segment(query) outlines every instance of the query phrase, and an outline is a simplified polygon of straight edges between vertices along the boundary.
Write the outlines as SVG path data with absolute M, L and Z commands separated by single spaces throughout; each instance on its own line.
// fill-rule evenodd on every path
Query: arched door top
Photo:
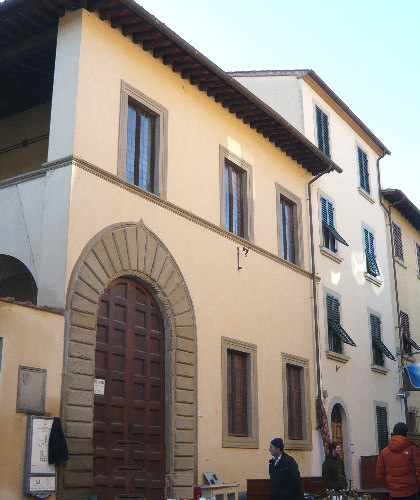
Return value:
M 176 498 L 191 496 L 193 485 L 196 481 L 196 343 L 196 331 L 193 307 L 187 286 L 177 263 L 163 242 L 141 222 L 112 225 L 98 233 L 86 246 L 74 267 L 68 288 L 66 308 L 67 315 L 63 381 L 62 388 L 62 418 L 69 445 L 70 460 L 60 478 L 61 499 L 87 498 L 92 493 L 93 475 L 93 392 L 97 313 L 101 295 L 112 281 L 123 276 L 129 276 L 137 280 L 151 292 L 159 304 L 164 317 L 165 329 L 170 338 L 169 353 L 170 372 L 168 437 L 168 465 L 170 476 L 174 478 L 173 489 Z

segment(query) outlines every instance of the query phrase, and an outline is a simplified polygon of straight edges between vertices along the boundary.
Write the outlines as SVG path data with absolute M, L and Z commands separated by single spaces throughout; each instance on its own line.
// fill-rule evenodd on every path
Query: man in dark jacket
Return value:
M 322 477 L 327 490 L 346 490 L 348 485 L 345 473 L 344 463 L 340 455 L 341 448 L 339 444 L 335 442 L 328 443 L 329 452 L 326 456 L 322 466 Z
M 297 463 L 292 457 L 284 452 L 284 446 L 282 438 L 274 438 L 270 444 L 269 451 L 273 457 L 269 462 L 270 486 L 270 500 L 303 500 L 304 496 L 300 486 L 300 475 Z
M 408 430 L 405 423 L 399 422 L 394 427 L 389 444 L 380 453 L 376 468 L 376 476 L 381 483 L 389 489 L 391 499 L 404 500 L 415 500 L 420 489 L 420 452 L 418 447 L 412 443 L 407 437 Z

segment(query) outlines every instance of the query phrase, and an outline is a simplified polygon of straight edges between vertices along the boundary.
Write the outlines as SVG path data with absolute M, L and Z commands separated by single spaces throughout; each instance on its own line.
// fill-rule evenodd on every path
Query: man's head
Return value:
M 283 440 L 282 438 L 274 438 L 270 443 L 270 445 L 269 450 L 272 456 L 276 458 L 281 455 L 284 449 L 284 445 Z
M 341 451 L 341 445 L 334 441 L 328 444 L 328 449 L 329 453 L 335 455 L 333 456 L 337 456 L 339 455 Z
M 402 422 L 398 422 L 394 427 L 393 430 L 392 435 L 400 435 L 406 437 L 408 432 L 408 429 L 406 424 Z

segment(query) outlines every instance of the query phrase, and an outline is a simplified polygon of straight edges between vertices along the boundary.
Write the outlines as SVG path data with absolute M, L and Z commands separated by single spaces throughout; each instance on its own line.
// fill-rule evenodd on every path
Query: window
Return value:
M 251 166 L 221 146 L 220 148 L 221 192 L 221 225 L 228 231 L 245 239 L 252 240 L 252 205 L 251 198 L 252 170 Z
M 166 168 L 167 146 L 167 110 L 151 99 L 122 81 L 121 98 L 120 135 L 118 165 L 118 175 L 130 183 L 164 198 L 166 197 Z
M 392 229 L 394 248 L 396 258 L 403 262 L 404 261 L 403 252 L 402 237 L 401 228 L 398 226 L 393 222 L 392 223 Z
M 381 322 L 380 317 L 374 314 L 370 313 L 370 325 L 372 344 L 372 350 L 373 364 L 377 366 L 384 367 L 385 362 L 384 359 L 384 355 L 390 359 L 396 362 L 396 358 L 393 355 L 383 343 L 381 339 Z
M 379 276 L 380 274 L 378 266 L 376 260 L 374 242 L 374 238 L 373 233 L 366 228 L 364 228 L 364 239 L 366 262 L 366 267 L 367 273 L 375 277 Z
M 336 241 L 338 241 L 347 246 L 348 246 L 347 242 L 342 238 L 335 228 L 334 206 L 333 203 L 323 196 L 321 196 L 321 211 L 322 223 L 323 245 L 324 247 L 332 252 L 337 253 L 337 248 Z
M 292 449 L 312 449 L 311 432 L 309 390 L 309 360 L 284 353 L 282 355 L 283 377 L 283 400 L 285 427 L 285 448 Z
M 280 226 L 281 254 L 284 259 L 295 264 L 296 259 L 295 252 L 295 208 L 295 204 L 283 196 L 280 196 Z
M 154 159 L 155 153 L 155 148 L 156 116 L 137 105 L 133 100 L 129 99 L 127 123 L 126 173 L 126 180 L 150 192 L 154 192 L 154 169 L 155 163 Z
M 257 393 L 256 354 L 256 345 L 222 337 L 222 369 L 223 391 L 222 407 L 223 421 L 223 447 L 254 448 L 258 447 Z
M 339 299 L 330 294 L 326 294 L 327 315 L 328 333 L 328 340 L 329 350 L 335 352 L 342 354 L 343 352 L 343 342 L 355 347 L 356 345 L 340 324 L 340 304 Z
M 243 185 L 246 175 L 244 171 L 226 160 L 224 169 L 225 179 L 225 224 L 227 230 L 239 236 L 244 237 L 244 192 Z
M 416 244 L 416 248 L 417 266 L 417 272 L 420 277 L 420 246 L 417 242 Z
M 303 439 L 302 413 L 303 401 L 302 387 L 303 379 L 303 367 L 287 363 L 286 366 L 287 390 L 287 400 L 288 422 L 288 439 L 299 440 Z
M 228 349 L 227 354 L 227 392 L 228 414 L 228 434 L 232 436 L 248 436 L 248 421 L 247 417 L 248 411 L 247 405 L 248 401 L 247 388 L 247 374 L 248 354 Z
M 377 434 L 378 450 L 379 452 L 388 445 L 388 433 L 387 412 L 387 408 L 384 406 L 375 406 L 376 414 Z
M 316 123 L 317 133 L 318 147 L 326 156 L 330 157 L 329 133 L 328 126 L 328 116 L 317 106 L 315 106 L 316 110 Z
M 420 347 L 411 337 L 410 332 L 409 321 L 409 317 L 407 313 L 400 311 L 400 316 L 401 332 L 403 339 L 403 347 L 404 353 L 411 354 L 413 346 L 416 351 L 420 351 Z
M 367 154 L 359 147 L 357 149 L 358 155 L 359 175 L 360 183 L 360 187 L 370 195 L 368 164 Z

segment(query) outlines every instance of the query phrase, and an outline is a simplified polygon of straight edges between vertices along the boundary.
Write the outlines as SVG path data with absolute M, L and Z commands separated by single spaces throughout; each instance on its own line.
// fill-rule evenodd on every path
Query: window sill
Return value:
M 259 446 L 257 437 L 237 437 L 229 435 L 223 435 L 222 444 L 222 448 L 232 448 L 253 449 L 257 449 Z
M 402 267 L 405 269 L 407 269 L 407 266 L 402 260 L 397 257 L 395 257 L 395 261 Z
M 380 374 L 385 375 L 389 372 L 389 370 L 381 366 L 373 364 L 371 364 L 371 369 L 372 371 Z
M 372 204 L 376 203 L 375 202 L 375 200 L 371 197 L 369 193 L 366 192 L 363 188 L 359 187 L 358 186 L 358 190 L 361 195 Z
M 340 263 L 344 260 L 340 257 L 335 253 L 329 250 L 323 246 L 320 246 L 320 253 L 325 256 L 337 263 Z
M 331 359 L 338 362 L 345 363 L 349 360 L 350 360 L 350 356 L 348 356 L 344 354 L 336 352 L 330 350 L 326 350 L 325 353 L 326 357 L 329 359 Z
M 366 281 L 367 281 L 379 287 L 380 286 L 383 284 L 383 281 L 373 276 L 367 272 L 364 273 L 364 274 Z
M 290 438 L 285 437 L 284 442 L 284 448 L 290 450 L 312 450 L 312 443 L 310 439 L 298 440 L 288 439 Z

